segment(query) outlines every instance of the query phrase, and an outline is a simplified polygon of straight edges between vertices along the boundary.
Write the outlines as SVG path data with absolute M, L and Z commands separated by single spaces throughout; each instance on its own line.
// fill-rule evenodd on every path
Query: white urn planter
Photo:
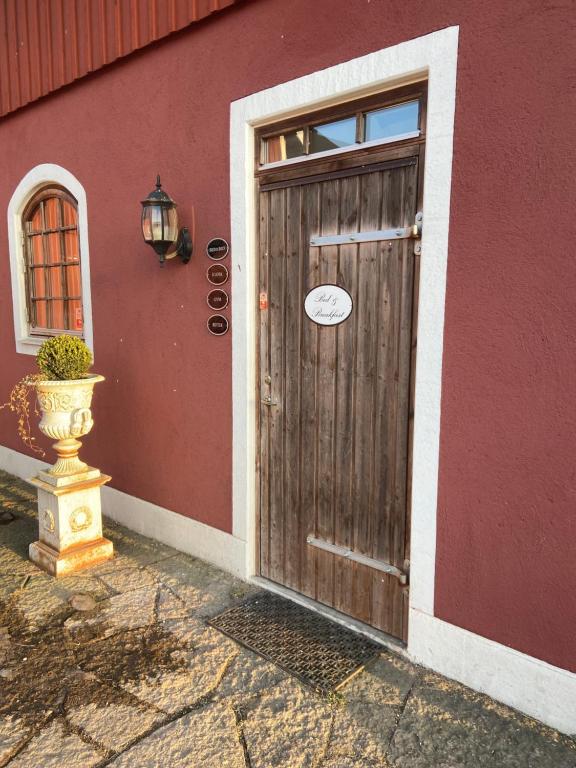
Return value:
M 79 459 L 78 454 L 81 444 L 78 438 L 88 434 L 94 424 L 90 407 L 95 384 L 104 380 L 103 375 L 89 374 L 84 378 L 72 380 L 40 380 L 36 382 L 37 401 L 43 416 L 38 428 L 47 436 L 56 440 L 54 447 L 58 458 L 54 465 L 40 472 L 31 481 L 38 489 L 39 540 L 29 546 L 30 559 L 43 569 L 56 576 L 63 575 L 95 564 L 111 558 L 113 554 L 113 543 L 102 537 L 100 487 L 112 479 Z

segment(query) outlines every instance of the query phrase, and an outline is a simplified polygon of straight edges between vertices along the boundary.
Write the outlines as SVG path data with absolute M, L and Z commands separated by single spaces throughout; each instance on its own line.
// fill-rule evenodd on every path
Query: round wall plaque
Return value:
M 209 292 L 207 297 L 207 301 L 208 305 L 211 309 L 218 310 L 226 308 L 228 304 L 229 300 L 228 294 L 225 290 L 221 289 L 214 289 Z
M 323 284 L 311 289 L 305 298 L 304 307 L 307 316 L 317 324 L 327 326 L 337 325 L 345 321 L 352 312 L 353 303 L 351 295 L 344 289 L 336 285 L 330 284 Z
M 209 317 L 207 323 L 207 327 L 210 333 L 214 335 L 221 335 L 225 334 L 228 330 L 229 326 L 228 320 L 225 316 L 216 314 Z
M 221 264 L 211 264 L 206 273 L 207 278 L 210 283 L 214 285 L 221 285 L 226 283 L 228 279 L 229 275 L 228 269 L 225 265 Z
M 209 257 L 214 260 L 220 260 L 226 257 L 229 252 L 229 244 L 224 238 L 213 238 L 207 243 L 206 252 Z

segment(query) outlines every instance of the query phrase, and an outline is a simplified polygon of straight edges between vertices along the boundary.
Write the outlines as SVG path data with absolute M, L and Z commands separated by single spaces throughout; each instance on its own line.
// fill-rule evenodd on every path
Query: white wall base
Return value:
M 576 674 L 570 672 L 448 623 L 415 609 L 411 609 L 409 625 L 409 657 L 414 661 L 421 664 L 527 714 L 564 733 L 576 736 Z
M 109 487 L 104 486 L 102 490 L 102 511 L 104 515 L 138 533 L 161 542 L 180 551 L 209 562 L 241 578 L 245 578 L 245 543 L 236 537 L 167 509 Z M 0 468 L 23 479 L 27 480 L 40 470 L 46 468 L 47 463 L 0 445 Z
M 410 659 L 521 711 L 564 733 L 576 734 L 576 675 L 450 624 L 412 607 L 410 615 L 408 650 L 402 654 Z M 178 550 L 207 561 L 244 579 L 246 574 L 246 543 L 231 535 L 140 499 L 104 486 L 102 490 L 103 511 L 105 515 L 139 533 L 162 542 Z M 0 468 L 26 480 L 47 465 L 43 462 L 0 445 Z M 341 622 L 357 630 L 352 620 Z M 330 610 L 317 607 L 323 614 L 330 615 Z M 254 579 L 261 586 L 269 587 L 263 580 Z M 284 595 L 293 599 L 294 595 Z

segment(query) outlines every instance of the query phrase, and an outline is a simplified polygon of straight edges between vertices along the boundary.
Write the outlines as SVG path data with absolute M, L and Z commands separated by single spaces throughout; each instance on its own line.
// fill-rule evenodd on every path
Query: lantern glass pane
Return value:
M 150 215 L 150 222 L 152 238 L 153 242 L 161 241 L 164 240 L 163 235 L 163 223 L 162 208 L 158 206 L 151 206 Z
M 178 219 L 176 207 L 163 208 L 164 224 L 164 233 L 163 240 L 167 242 L 176 242 L 178 235 Z
M 153 214 L 154 206 L 148 205 L 143 208 L 142 217 L 142 229 L 144 240 L 147 242 L 153 242 L 154 239 L 153 234 Z

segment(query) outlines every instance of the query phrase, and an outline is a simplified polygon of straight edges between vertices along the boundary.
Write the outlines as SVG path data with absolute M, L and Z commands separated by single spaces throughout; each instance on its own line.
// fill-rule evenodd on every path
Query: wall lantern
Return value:
M 148 197 L 140 203 L 143 205 L 141 222 L 144 241 L 153 247 L 159 258 L 161 266 L 164 266 L 165 259 L 170 259 L 178 255 L 184 264 L 191 259 L 192 249 L 192 241 L 188 228 L 183 228 L 178 232 L 178 223 L 177 206 L 175 202 L 162 188 L 159 174 L 156 183 L 156 189 L 149 193 Z M 168 252 L 175 244 L 175 249 L 168 253 Z

